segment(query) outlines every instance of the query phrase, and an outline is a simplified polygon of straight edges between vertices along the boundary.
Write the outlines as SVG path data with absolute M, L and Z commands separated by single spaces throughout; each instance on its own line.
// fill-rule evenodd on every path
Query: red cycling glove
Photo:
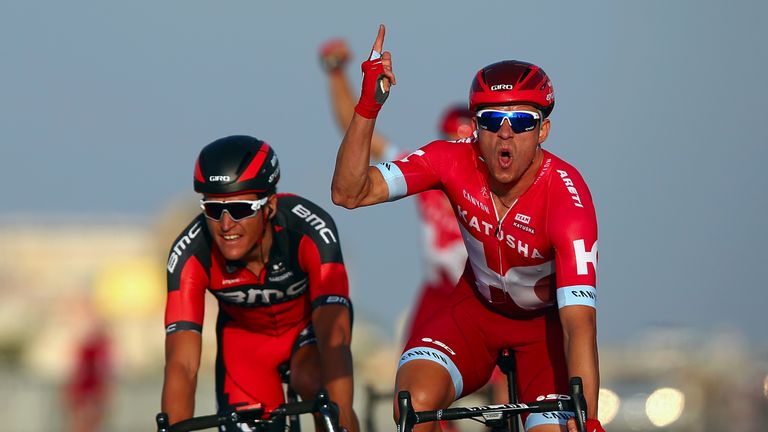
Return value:
M 383 65 L 379 52 L 374 51 L 369 59 L 363 62 L 361 65 L 363 76 L 363 80 L 360 98 L 355 108 L 355 112 L 364 117 L 370 119 L 376 118 L 383 104 L 386 100 L 389 94 L 389 90 L 384 90 L 384 80 L 385 78 Z
M 587 418 L 585 426 L 587 432 L 605 432 L 599 420 L 595 419 L 591 419 Z

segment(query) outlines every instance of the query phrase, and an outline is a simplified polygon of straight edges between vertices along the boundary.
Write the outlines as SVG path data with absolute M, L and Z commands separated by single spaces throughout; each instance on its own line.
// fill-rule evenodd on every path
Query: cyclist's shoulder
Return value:
M 572 181 L 577 182 L 584 183 L 583 177 L 577 168 L 562 158 L 547 150 L 543 150 L 544 158 L 543 157 L 544 170 L 547 174 L 558 176 L 562 178 L 569 177 Z
M 336 225 L 331 215 L 320 206 L 308 199 L 295 194 L 283 193 L 278 194 L 276 224 L 282 228 L 299 235 L 305 235 L 309 237 L 317 243 L 329 244 L 329 238 L 333 240 L 330 243 L 338 243 L 338 237 Z
M 582 214 L 587 215 L 595 213 L 590 190 L 580 172 L 571 164 L 549 152 L 545 151 L 543 165 L 540 176 L 550 177 L 546 183 L 549 197 L 548 201 L 550 208 L 557 209 L 556 213 L 573 216 Z M 591 210 L 585 214 L 584 210 Z
M 174 272 L 179 262 L 186 262 L 189 257 L 193 256 L 197 256 L 200 261 L 209 262 L 208 258 L 202 259 L 205 255 L 210 256 L 212 244 L 205 218 L 201 213 L 193 219 L 180 233 L 173 241 L 170 247 L 167 269 L 170 273 Z
M 277 193 L 277 211 L 288 218 L 292 223 L 296 223 L 302 220 L 306 221 L 310 213 L 316 215 L 332 222 L 333 220 L 329 213 L 320 206 L 309 199 L 299 195 L 291 193 Z
M 203 247 L 210 247 L 210 236 L 204 215 L 201 213 L 192 219 L 180 232 L 176 237 L 171 246 L 172 249 L 178 247 L 178 245 L 183 244 L 185 248 L 190 245 L 193 245 Z
M 542 150 L 544 153 L 544 164 L 548 163 L 556 174 L 561 174 L 558 170 L 567 172 L 576 175 L 581 179 L 581 174 L 577 168 L 569 162 L 553 153 L 547 150 Z
M 475 145 L 476 141 L 474 137 L 465 138 L 454 140 L 434 140 L 422 147 L 423 151 L 437 152 L 451 155 L 471 152 L 475 152 Z
M 467 138 L 463 139 L 450 141 L 444 140 L 435 140 L 412 152 L 400 160 L 400 162 L 407 162 L 419 160 L 421 158 L 436 169 L 443 170 L 453 170 L 462 165 L 474 166 L 474 161 L 477 154 L 474 138 Z

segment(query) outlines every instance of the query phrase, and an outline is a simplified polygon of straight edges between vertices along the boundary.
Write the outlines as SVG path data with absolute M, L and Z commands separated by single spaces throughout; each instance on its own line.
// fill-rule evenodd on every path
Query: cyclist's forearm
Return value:
M 352 357 L 348 346 L 342 346 L 340 347 L 329 347 L 321 348 L 321 355 L 323 366 L 323 378 L 324 386 L 327 390 L 331 399 L 339 406 L 340 412 L 339 422 L 342 427 L 346 428 L 351 432 L 356 432 L 358 429 L 357 419 L 352 408 L 353 398 L 353 390 Z
M 194 398 L 197 380 L 197 371 L 193 372 L 179 365 L 173 364 L 167 364 L 165 370 L 165 376 L 161 403 L 162 411 L 168 414 L 170 423 L 173 424 L 179 421 L 192 417 L 194 413 Z
M 355 100 L 345 72 L 341 69 L 328 72 L 330 96 L 338 128 L 342 131 L 346 130 L 350 123 L 354 112 Z
M 336 164 L 332 182 L 332 199 L 335 204 L 350 208 L 358 207 L 372 187 L 369 175 L 371 138 L 375 124 L 375 119 L 367 119 L 355 113 L 343 139 L 337 154 Z
M 598 395 L 600 383 L 599 376 L 599 368 L 598 355 L 595 332 L 588 328 L 567 332 L 565 336 L 565 347 L 569 376 L 580 376 L 583 382 L 585 398 L 587 403 L 588 410 L 587 414 L 588 418 L 597 418 L 597 411 Z
M 351 339 L 351 318 L 349 310 L 345 307 L 338 305 L 326 305 L 314 309 L 312 316 L 312 321 L 317 339 L 317 344 L 320 360 L 323 387 L 328 391 L 330 398 L 340 407 L 340 424 L 352 431 L 357 431 L 356 418 L 352 410 L 353 394 L 353 367 L 350 347 Z
M 352 378 L 335 380 L 327 385 L 330 399 L 338 404 L 339 410 L 339 425 L 351 432 L 357 432 L 359 429 L 358 419 L 352 405 L 353 393 L 353 387 Z

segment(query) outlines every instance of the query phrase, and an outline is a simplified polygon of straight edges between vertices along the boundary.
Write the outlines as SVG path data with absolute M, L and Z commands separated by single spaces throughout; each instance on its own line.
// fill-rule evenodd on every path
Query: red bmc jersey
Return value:
M 202 330 L 205 290 L 209 290 L 218 300 L 220 311 L 231 319 L 232 324 L 248 331 L 277 336 L 298 325 L 309 322 L 312 309 L 318 305 L 338 303 L 349 306 L 347 273 L 343 263 L 338 234 L 334 222 L 326 212 L 308 200 L 294 195 L 278 194 L 277 215 L 272 219 L 273 241 L 269 254 L 269 260 L 259 274 L 254 274 L 241 263 L 226 261 L 215 246 L 209 233 L 204 215 L 197 216 L 176 240 L 171 250 L 167 267 L 168 294 L 165 317 L 166 333 L 182 330 Z
M 534 182 L 503 216 L 496 213 L 487 180 L 490 175 L 473 138 L 456 141 L 435 141 L 398 161 L 382 163 L 377 165 L 389 187 L 389 201 L 431 189 L 442 189 L 448 197 L 459 224 L 469 258 L 463 277 L 483 298 L 491 308 L 513 318 L 537 314 L 556 304 L 560 307 L 571 305 L 596 306 L 597 223 L 590 192 L 577 170 L 546 150 Z

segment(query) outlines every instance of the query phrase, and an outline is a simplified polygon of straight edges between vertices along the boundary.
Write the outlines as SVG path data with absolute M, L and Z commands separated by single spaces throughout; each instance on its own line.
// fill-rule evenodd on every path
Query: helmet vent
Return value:
M 527 78 L 531 71 L 531 69 L 530 68 L 526 68 L 525 70 L 519 78 L 517 82 L 518 84 L 523 82 Z
M 238 167 L 236 172 L 238 176 L 239 177 L 247 167 L 253 158 L 253 152 L 250 151 L 245 154 L 244 155 Z

